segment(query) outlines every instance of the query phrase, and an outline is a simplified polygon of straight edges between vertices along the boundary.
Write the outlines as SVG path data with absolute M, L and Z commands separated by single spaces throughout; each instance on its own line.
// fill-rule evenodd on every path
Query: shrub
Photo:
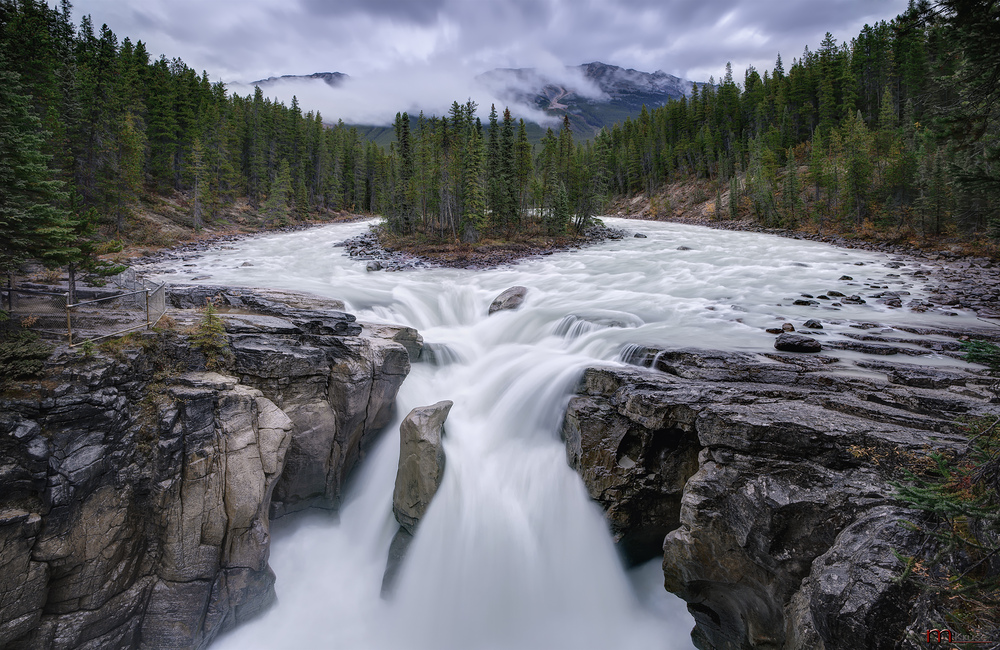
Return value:
M 209 300 L 206 305 L 202 319 L 196 327 L 191 339 L 192 345 L 206 356 L 206 367 L 216 369 L 221 365 L 222 361 L 230 358 L 231 354 L 223 322 L 216 310 L 213 302 Z
M 20 325 L 11 322 L 6 312 L 0 310 L 0 387 L 4 387 L 12 381 L 29 378 L 38 375 L 44 367 L 44 363 L 51 353 L 52 347 L 48 344 L 40 341 L 36 333 L 22 329 Z

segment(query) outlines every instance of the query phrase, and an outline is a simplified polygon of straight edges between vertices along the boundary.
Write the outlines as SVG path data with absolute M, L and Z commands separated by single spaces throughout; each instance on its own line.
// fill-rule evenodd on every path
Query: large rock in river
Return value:
M 501 293 L 491 304 L 489 308 L 489 315 L 501 310 L 515 310 L 519 308 L 525 299 L 528 289 L 522 286 L 514 286 Z
M 415 408 L 404 419 L 400 427 L 400 456 L 393 497 L 393 513 L 400 525 L 412 534 L 419 520 L 425 513 L 443 478 L 445 458 L 442 442 L 445 421 L 453 405 L 451 401 L 445 400 L 429 406 Z
M 820 342 L 813 338 L 805 336 L 789 333 L 787 331 L 778 336 L 774 344 L 776 350 L 788 352 L 819 352 L 822 348 Z

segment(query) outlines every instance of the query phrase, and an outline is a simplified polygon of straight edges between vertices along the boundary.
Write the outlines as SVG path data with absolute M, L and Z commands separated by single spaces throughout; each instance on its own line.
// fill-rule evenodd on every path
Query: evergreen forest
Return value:
M 1000 9 L 997 0 L 913 0 L 905 13 L 840 43 L 831 35 L 786 65 L 779 54 L 772 70 L 747 69 L 739 81 L 728 66 L 722 79 L 697 86 L 690 96 L 646 111 L 584 142 L 573 139 L 568 119 L 532 146 L 523 121 L 493 107 L 484 124 L 473 101 L 455 102 L 446 116 L 396 115 L 396 141 L 386 149 L 364 139 L 355 128 L 327 121 L 318 112 L 268 99 L 260 89 L 242 97 L 177 59 L 154 58 L 143 43 L 116 36 L 106 25 L 96 29 L 89 16 L 74 24 L 69 0 L 54 8 L 39 0 L 0 0 L 0 272 L 8 272 L 29 258 L 50 266 L 93 267 L 99 254 L 138 237 L 137 209 L 147 197 L 181 193 L 195 229 L 216 219 L 238 201 L 244 201 L 272 227 L 345 210 L 383 215 L 388 229 L 399 235 L 472 243 L 488 238 L 509 240 L 529 234 L 560 236 L 576 233 L 613 198 L 652 193 L 672 182 L 700 182 L 715 193 L 714 218 L 753 218 L 765 227 L 865 228 L 930 236 L 957 233 L 973 238 L 1000 237 Z

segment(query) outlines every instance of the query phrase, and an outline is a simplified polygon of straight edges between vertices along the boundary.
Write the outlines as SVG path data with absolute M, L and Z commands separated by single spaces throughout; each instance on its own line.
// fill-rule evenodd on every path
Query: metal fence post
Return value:
M 72 338 L 71 309 L 70 301 L 69 296 L 69 292 L 66 295 L 66 309 L 67 331 L 67 341 L 68 345 L 72 346 Z

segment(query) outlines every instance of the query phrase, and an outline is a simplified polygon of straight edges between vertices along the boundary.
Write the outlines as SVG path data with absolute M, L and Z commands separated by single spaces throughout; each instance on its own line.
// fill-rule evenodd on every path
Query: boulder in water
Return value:
M 396 579 L 418 523 L 426 511 L 443 478 L 445 459 L 441 438 L 444 434 L 444 423 L 454 402 L 446 400 L 433 405 L 415 408 L 404 419 L 400 427 L 400 456 L 393 498 L 393 514 L 400 525 L 391 543 L 381 588 L 382 597 L 387 597 L 391 594 Z
M 419 520 L 423 516 L 442 480 L 445 463 L 445 457 L 441 439 L 444 433 L 444 423 L 454 402 L 445 400 L 431 406 L 417 407 L 405 417 L 400 427 L 400 455 L 393 497 L 393 514 L 402 527 L 412 534 Z
M 521 286 L 514 286 L 501 293 L 491 304 L 489 308 L 489 315 L 502 310 L 515 310 L 519 308 L 525 299 L 528 288 Z
M 815 339 L 801 335 L 784 332 L 776 340 L 774 346 L 778 351 L 797 352 L 819 352 L 822 348 L 820 342 Z

